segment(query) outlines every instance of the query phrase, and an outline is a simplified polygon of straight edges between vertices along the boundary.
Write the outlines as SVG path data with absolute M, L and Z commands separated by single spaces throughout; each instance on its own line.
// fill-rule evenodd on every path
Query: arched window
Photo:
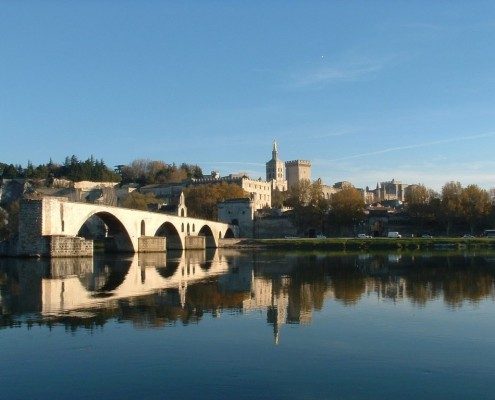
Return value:
M 195 232 L 195 224 L 193 224 L 192 227 L 192 231 Z
M 184 217 L 185 215 L 185 211 L 183 207 L 181 210 L 181 217 Z
M 145 236 L 145 222 L 143 219 L 141 222 L 141 236 Z
M 184 231 L 184 223 L 182 223 L 181 230 L 183 233 Z
M 187 227 L 187 233 L 189 236 L 190 232 L 190 225 L 188 222 Z

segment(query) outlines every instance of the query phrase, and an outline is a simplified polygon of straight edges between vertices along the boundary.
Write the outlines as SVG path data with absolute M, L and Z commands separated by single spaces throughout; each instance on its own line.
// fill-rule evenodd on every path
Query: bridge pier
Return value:
M 162 252 L 166 252 L 166 238 L 159 236 L 156 237 L 152 236 L 142 236 L 138 238 L 138 253 L 149 253 Z
M 206 247 L 206 238 L 203 236 L 186 236 L 185 239 L 185 249 L 188 250 L 204 250 Z

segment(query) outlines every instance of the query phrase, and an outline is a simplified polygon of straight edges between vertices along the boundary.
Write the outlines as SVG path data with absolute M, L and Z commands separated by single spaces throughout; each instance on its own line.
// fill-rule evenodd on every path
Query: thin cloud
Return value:
M 310 139 L 322 139 L 332 137 L 336 137 L 346 135 L 352 132 L 353 131 L 347 130 L 343 130 L 341 131 L 337 131 L 325 133 L 317 134 L 306 136 L 305 135 L 305 140 Z
M 229 165 L 241 165 L 260 166 L 265 166 L 265 164 L 263 163 L 243 162 L 237 161 L 209 161 L 205 162 L 198 162 L 198 164 L 206 164 L 210 165 L 214 164 Z
M 429 147 L 437 145 L 471 140 L 482 138 L 491 137 L 495 136 L 495 132 L 491 132 L 487 133 L 468 136 L 464 136 L 455 138 L 432 141 L 409 145 L 392 147 L 374 151 L 336 158 L 331 160 L 327 160 L 327 162 L 331 162 L 348 160 L 358 158 L 382 154 L 399 151 L 412 149 Z
M 365 76 L 382 69 L 382 65 L 365 65 L 361 66 L 350 66 L 346 68 L 332 67 L 325 67 L 310 71 L 307 72 L 303 75 L 296 77 L 292 85 L 297 88 L 301 88 L 315 86 L 319 86 L 342 82 L 350 82 L 358 80 Z
M 320 87 L 330 84 L 345 82 L 351 82 L 361 80 L 378 72 L 391 63 L 394 58 L 388 57 L 389 58 L 375 59 L 358 58 L 347 62 L 328 64 L 300 72 L 292 75 L 289 87 L 296 88 Z

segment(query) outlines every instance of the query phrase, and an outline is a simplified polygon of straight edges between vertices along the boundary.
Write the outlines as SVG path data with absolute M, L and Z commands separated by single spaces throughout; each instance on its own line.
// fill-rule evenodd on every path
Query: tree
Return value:
M 172 183 L 177 183 L 189 178 L 201 178 L 203 175 L 200 167 L 196 165 L 191 165 L 184 163 L 178 167 L 174 164 L 168 164 L 162 161 L 158 161 L 143 159 L 133 160 L 129 165 L 121 166 L 122 182 L 125 183 L 137 183 L 141 185 Z
M 20 174 L 19 167 L 21 166 L 15 166 L 12 164 L 5 165 L 3 169 L 1 178 L 6 179 L 13 179 L 22 177 L 22 170 Z
M 285 192 L 283 192 L 277 189 L 275 189 L 272 193 L 272 207 L 275 208 L 281 208 L 283 207 L 287 197 Z
M 476 227 L 483 217 L 488 216 L 491 210 L 491 204 L 489 195 L 487 191 L 478 187 L 477 185 L 469 185 L 461 192 L 461 199 L 460 203 L 462 208 L 462 213 L 469 225 L 471 234 L 473 234 Z
M 289 188 L 287 195 L 286 204 L 290 207 L 298 207 L 305 206 L 309 205 L 311 199 L 310 198 L 311 194 L 310 190 L 311 186 L 311 181 L 304 179 L 298 182 Z
M 352 187 L 345 187 L 338 192 L 333 194 L 330 199 L 330 213 L 329 215 L 330 223 L 335 225 L 342 235 L 347 228 L 348 229 L 354 225 L 364 217 L 364 213 L 365 203 L 362 194 L 356 189 Z
M 221 182 L 216 184 L 193 186 L 186 188 L 184 192 L 186 205 L 188 209 L 188 215 L 192 217 L 204 218 L 205 219 L 216 220 L 218 216 L 217 209 L 218 203 L 228 199 L 249 197 L 249 194 L 243 190 L 240 186 L 232 183 Z
M 187 178 L 194 178 L 198 179 L 203 177 L 203 173 L 201 168 L 197 165 L 188 164 L 186 163 L 182 163 L 180 167 L 180 169 L 186 172 L 187 176 Z
M 328 209 L 328 202 L 324 197 L 321 181 L 312 183 L 308 180 L 301 180 L 290 188 L 287 194 L 286 205 L 293 208 L 292 215 L 296 226 L 299 232 L 306 234 L 311 230 L 323 231 L 323 225 L 324 217 Z
M 120 205 L 122 207 L 140 210 L 144 210 L 144 211 L 148 210 L 148 205 L 153 204 L 160 204 L 160 200 L 156 198 L 154 194 L 150 193 L 143 194 L 136 191 L 133 191 L 124 197 Z
M 454 182 L 452 181 L 445 184 L 442 189 L 441 204 L 441 208 L 442 214 L 446 223 L 446 231 L 447 235 L 451 235 L 450 234 L 454 220 L 462 216 L 461 196 L 463 191 L 462 186 L 459 182 Z
M 408 211 L 414 224 L 422 230 L 425 222 L 428 219 L 434 219 L 434 213 L 431 200 L 437 197 L 437 194 L 425 186 L 421 184 L 410 187 L 406 194 L 405 199 Z

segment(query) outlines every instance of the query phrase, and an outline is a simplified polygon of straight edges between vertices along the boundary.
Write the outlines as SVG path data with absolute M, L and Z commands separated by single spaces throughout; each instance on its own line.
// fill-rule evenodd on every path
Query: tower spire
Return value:
M 278 148 L 276 140 L 274 138 L 273 142 L 272 157 L 273 160 L 276 160 L 278 157 Z

